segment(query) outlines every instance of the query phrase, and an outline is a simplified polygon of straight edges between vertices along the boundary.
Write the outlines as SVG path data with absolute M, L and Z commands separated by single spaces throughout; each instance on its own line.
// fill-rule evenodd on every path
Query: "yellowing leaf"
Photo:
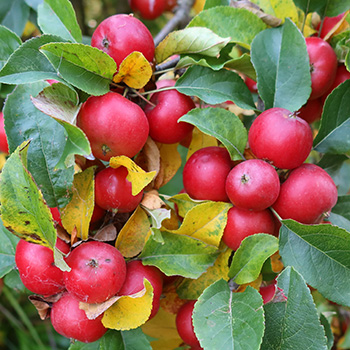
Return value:
M 277 252 L 270 257 L 271 263 L 271 267 L 273 272 L 277 273 L 281 272 L 284 267 L 282 260 L 281 262 L 281 257 L 279 253 L 280 252 Z
M 304 23 L 304 16 L 305 16 L 304 12 L 300 9 L 298 8 L 299 21 L 298 21 L 297 25 L 300 30 L 302 30 L 303 24 L 304 24 L 303 32 L 303 36 L 308 37 L 316 33 L 316 31 L 313 27 L 312 21 L 313 15 L 314 13 L 309 13 L 306 18 Z
M 135 196 L 145 187 L 151 182 L 156 174 L 156 171 L 146 172 L 140 167 L 131 159 L 125 156 L 117 156 L 110 159 L 109 163 L 112 168 L 117 168 L 122 166 L 127 167 L 128 173 L 127 179 L 131 182 L 132 186 L 132 195 Z
M 325 42 L 326 41 L 330 39 L 335 35 L 340 33 L 348 29 L 350 25 L 349 24 L 346 20 L 347 15 L 349 12 L 350 11 L 346 11 L 341 19 L 327 34 L 324 38 Z
M 199 204 L 190 210 L 188 212 L 184 219 L 182 224 L 178 230 L 173 230 L 169 232 L 184 235 L 196 238 L 210 245 L 218 247 L 220 243 L 224 228 L 225 228 L 227 220 L 227 212 L 232 206 L 232 204 L 221 202 L 216 202 L 211 201 Z
M 150 79 L 152 75 L 152 68 L 150 64 L 141 52 L 134 51 L 125 58 L 120 65 L 118 72 L 113 78 L 114 83 L 118 83 L 123 82 L 130 87 L 136 89 L 140 89 L 144 87 Z
M 262 282 L 262 275 L 260 274 L 258 278 L 254 281 L 247 284 L 243 284 L 238 287 L 238 289 L 234 292 L 244 292 L 248 286 L 252 287 L 257 290 L 259 290 Z
M 6 157 L 5 153 L 1 152 L 0 155 L 0 171 L 1 171 L 6 161 Z
M 150 227 L 150 222 L 147 215 L 143 209 L 139 205 L 132 215 L 125 224 L 119 233 L 116 241 L 115 246 L 121 253 L 124 257 L 128 258 L 133 257 L 140 253 L 144 246 Z
M 74 229 L 76 228 L 76 232 L 77 236 L 84 240 L 87 240 L 89 232 L 89 226 L 94 207 L 94 167 L 90 167 L 83 171 L 74 175 L 72 191 L 73 195 L 71 200 L 66 207 L 61 210 L 61 218 L 64 228 L 72 235 Z
M 193 6 L 193 11 L 194 9 L 195 13 L 197 13 L 201 12 L 203 9 L 205 4 L 205 0 L 195 0 L 195 2 Z
M 118 330 L 128 330 L 137 328 L 145 323 L 148 319 L 151 313 L 153 297 L 153 288 L 149 281 L 145 279 L 144 282 L 144 288 L 141 292 L 128 296 L 122 296 L 110 307 L 105 311 L 102 320 L 103 325 L 107 328 Z
M 212 136 L 205 134 L 197 128 L 194 128 L 192 134 L 192 138 L 188 151 L 187 155 L 187 159 L 195 152 L 200 149 L 206 147 L 214 146 L 218 146 L 218 142 L 216 138 Z
M 201 275 L 198 279 L 185 279 L 178 288 L 177 291 L 181 299 L 189 299 L 194 300 L 198 298 L 205 289 L 215 282 L 221 279 L 228 281 L 229 279 L 228 274 L 229 270 L 229 266 L 228 261 L 231 255 L 232 250 L 228 249 L 219 255 L 213 266 L 209 267 L 207 271 Z
M 180 298 L 176 290 L 177 286 L 175 282 L 170 284 L 163 287 L 162 296 L 160 300 L 160 306 L 166 311 L 170 313 L 177 314 L 177 313 L 182 305 L 187 301 L 185 300 Z M 182 277 L 178 277 L 174 276 L 175 278 L 182 279 Z
M 177 205 L 178 215 L 179 213 L 180 217 L 185 217 L 185 216 L 189 210 L 190 210 L 197 205 L 207 201 L 199 200 L 195 200 L 191 199 L 187 193 L 181 193 L 171 197 L 169 200 Z

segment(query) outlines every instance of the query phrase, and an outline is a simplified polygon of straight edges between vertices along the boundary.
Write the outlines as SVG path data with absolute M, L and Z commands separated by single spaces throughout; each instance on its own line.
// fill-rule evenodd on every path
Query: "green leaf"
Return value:
M 338 61 L 346 61 L 347 56 L 350 50 L 350 46 L 349 39 L 350 35 L 350 31 L 349 29 L 337 34 L 332 36 L 330 42 L 330 43 L 336 54 L 338 59 Z
M 161 232 L 165 243 L 160 243 L 154 240 L 150 237 L 146 243 L 142 253 L 139 257 L 142 259 L 143 264 L 156 266 L 167 275 L 180 275 L 189 278 L 197 278 L 206 271 L 208 267 L 213 265 L 219 253 L 218 249 L 199 240 L 194 238 L 164 231 Z
M 229 6 L 230 2 L 230 0 L 206 0 L 203 9 L 206 10 L 213 7 L 220 6 Z
M 76 18 L 74 10 L 72 5 L 70 1 L 66 0 L 44 0 L 38 7 L 38 24 L 43 33 L 48 34 L 58 35 L 65 39 L 69 41 L 76 42 L 82 42 L 82 34 Z
M 206 67 L 195 66 L 188 68 L 185 74 L 180 77 L 175 84 L 175 88 L 180 92 L 186 95 L 198 97 L 206 103 L 215 105 L 225 102 L 229 100 L 235 103 L 240 107 L 244 109 L 256 109 L 251 93 L 241 77 L 235 72 L 227 70 L 214 71 Z
M 18 238 L 5 228 L 2 221 L 0 216 L 0 239 L 1 243 L 0 248 L 0 278 L 3 277 L 15 267 L 15 254 L 16 246 L 19 240 Z
M 257 279 L 264 263 L 268 258 L 278 250 L 278 239 L 271 235 L 262 233 L 249 236 L 242 241 L 241 245 L 235 253 L 230 267 L 229 276 L 231 278 L 238 284 L 244 284 L 249 283 Z
M 350 0 L 293 0 L 295 4 L 305 12 L 309 13 L 312 12 L 317 12 L 321 16 L 327 16 L 331 17 L 336 16 L 345 11 L 349 9 L 350 5 Z
M 56 232 L 51 214 L 39 189 L 27 169 L 27 154 L 29 143 L 24 143 L 13 152 L 6 162 L 3 168 L 0 179 L 0 190 L 1 216 L 4 226 L 13 233 L 21 238 L 52 248 L 56 245 Z
M 56 71 L 47 59 L 39 50 L 41 46 L 47 43 L 55 41 L 64 41 L 60 37 L 48 35 L 42 35 L 42 36 L 29 39 L 14 51 L 0 72 L 0 82 L 10 84 L 23 84 L 35 82 L 46 79 L 52 79 L 61 80 L 57 75 Z
M 222 38 L 214 33 L 210 29 L 203 27 L 193 27 L 171 32 L 157 47 L 155 51 L 155 56 L 156 62 L 160 63 L 169 57 L 175 54 L 200 53 L 201 55 L 213 57 L 218 56 L 221 50 L 230 40 L 230 38 Z
M 339 196 L 338 199 L 337 203 L 332 209 L 329 220 L 333 223 L 332 224 L 340 227 L 345 229 L 350 232 L 350 197 L 349 195 L 345 195 L 343 196 Z
M 317 289 L 326 298 L 339 304 L 350 306 L 350 233 L 340 228 L 330 225 L 325 224 L 317 225 L 303 225 L 292 220 L 283 220 L 279 235 L 280 243 L 280 254 L 285 266 L 292 266 L 299 271 L 309 285 Z
M 86 45 L 74 43 L 51 43 L 42 46 L 40 49 L 46 56 L 59 73 L 66 81 L 89 94 L 94 95 L 103 95 L 109 91 L 109 84 L 111 83 L 113 76 L 117 69 L 115 61 L 108 55 L 99 49 Z
M 259 350 L 264 331 L 264 318 L 262 306 L 262 299 L 259 293 L 254 289 L 249 287 L 242 293 L 232 293 L 226 281 L 220 280 L 206 289 L 198 299 L 195 305 L 193 315 L 193 321 L 194 329 L 202 347 L 206 349 L 245 350 Z
M 242 153 L 243 154 L 247 141 L 247 131 L 238 117 L 231 112 L 220 108 L 207 108 L 203 109 L 194 109 L 179 119 L 180 121 L 184 121 L 194 125 L 206 134 L 213 136 L 223 143 L 229 152 L 233 160 L 243 159 Z
M 252 0 L 252 2 L 260 7 L 263 11 L 265 13 L 280 19 L 284 21 L 287 17 L 291 19 L 294 23 L 298 23 L 299 18 L 298 17 L 298 11 L 295 4 L 294 4 L 293 0 Z
M 276 107 L 286 108 L 292 112 L 297 110 L 306 103 L 311 92 L 311 83 L 309 59 L 306 48 L 305 39 L 297 27 L 287 18 L 284 25 L 280 27 L 268 29 L 258 34 L 252 43 L 251 54 L 251 58 L 257 74 L 258 91 L 265 104 L 265 109 Z
M 152 350 L 152 348 L 149 341 L 146 336 L 142 331 L 141 328 L 138 328 L 127 331 L 122 331 L 121 333 L 123 340 L 124 344 L 124 348 L 122 349 L 129 350 L 137 349 L 148 350 Z M 102 349 L 100 350 L 109 350 L 113 348 L 109 347 L 108 348 Z
M 31 98 L 34 105 L 42 112 L 52 117 L 65 128 L 68 138 L 61 158 L 56 166 L 59 170 L 65 168 L 65 165 L 74 165 L 74 155 L 82 155 L 82 156 L 91 154 L 90 143 L 82 130 L 75 126 L 76 119 L 79 109 L 78 95 L 76 91 L 65 85 L 60 83 L 56 83 L 43 89 L 38 96 Z
M 9 1 L 0 1 L 0 24 L 8 28 L 14 32 L 19 36 L 21 36 L 26 24 L 29 17 L 29 13 L 30 7 L 22 0 L 13 0 Z
M 230 6 L 218 6 L 216 7 L 201 11 L 198 15 L 193 18 L 187 27 L 206 27 L 221 37 L 225 38 L 227 37 L 231 37 L 231 42 L 237 43 L 244 47 L 249 49 L 252 41 L 257 34 L 265 29 L 266 26 L 262 20 L 256 15 L 245 9 L 229 7 Z
M 331 326 L 326 317 L 322 314 L 320 316 L 320 321 L 322 326 L 323 326 L 327 339 L 327 344 L 328 350 L 331 350 L 333 346 L 334 342 L 334 337 L 332 331 Z
M 3 26 L 0 25 L 0 70 L 4 65 L 5 63 L 13 52 L 22 44 L 21 39 L 13 32 L 7 28 Z
M 36 12 L 38 7 L 42 2 L 43 0 L 24 0 L 27 4 L 29 6 L 35 10 Z
M 84 343 L 77 341 L 76 341 L 69 346 L 68 350 L 100 350 L 100 340 L 90 343 Z
M 348 136 L 350 132 L 350 106 L 349 102 L 350 96 L 350 80 L 347 80 L 336 88 L 327 98 L 323 110 L 319 131 L 316 137 L 315 137 L 313 145 L 316 150 L 323 153 L 329 153 L 340 154 L 350 152 L 350 140 Z
M 320 322 L 310 291 L 302 277 L 297 271 L 288 266 L 277 279 L 277 286 L 283 293 L 287 300 L 286 302 L 269 303 L 264 306 L 266 327 L 261 350 L 287 350 L 292 349 L 327 350 L 327 342 L 324 330 Z
M 42 192 L 47 203 L 51 207 L 64 207 L 70 200 L 71 188 L 73 182 L 74 166 L 67 169 L 57 170 L 56 166 L 62 156 L 65 147 L 67 135 L 64 128 L 53 119 L 42 113 L 35 107 L 30 99 L 30 96 L 36 96 L 42 89 L 49 84 L 42 82 L 30 84 L 17 86 L 13 93 L 8 96 L 4 109 L 5 121 L 5 128 L 11 152 L 24 141 L 31 140 L 28 152 L 28 168 Z

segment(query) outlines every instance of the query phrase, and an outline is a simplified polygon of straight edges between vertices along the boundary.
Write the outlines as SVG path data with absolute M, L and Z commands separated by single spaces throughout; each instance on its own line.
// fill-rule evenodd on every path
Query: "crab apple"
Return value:
M 50 248 L 21 239 L 17 245 L 15 255 L 15 260 L 21 280 L 27 289 L 34 293 L 46 296 L 57 294 L 64 289 L 64 277 L 63 273 L 54 263 L 54 257 L 53 252 Z M 59 238 L 57 238 L 56 247 L 66 255 L 70 249 L 69 245 Z
M 309 99 L 314 99 L 322 96 L 330 87 L 335 79 L 337 67 L 337 57 L 332 47 L 327 42 L 320 38 L 316 37 L 309 37 L 305 39 L 310 63 L 311 83 L 311 87 L 312 91 Z
M 83 104 L 79 112 L 77 119 L 77 126 L 83 130 L 89 140 L 93 155 L 97 158 L 107 161 L 114 156 L 124 155 L 131 158 L 137 154 L 145 144 L 148 137 L 149 127 L 146 115 L 138 105 L 115 92 L 110 92 L 101 96 L 91 96 Z
M 194 347 L 200 346 L 199 341 L 195 333 L 192 320 L 192 316 L 194 307 L 196 300 L 188 300 L 185 304 L 181 306 L 176 316 L 176 327 L 179 334 L 182 340 L 187 344 Z
M 60 224 L 58 225 L 62 226 L 62 223 L 60 213 L 58 208 L 56 207 L 52 207 L 54 208 L 49 208 L 53 219 L 55 223 Z
M 95 241 L 88 241 L 77 246 L 67 257 L 66 262 L 72 270 L 64 272 L 64 281 L 67 290 L 81 301 L 89 303 L 100 303 L 105 301 L 119 292 L 125 280 L 126 274 L 126 264 L 124 259 L 120 252 L 113 246 L 103 242 Z
M 71 338 L 86 343 L 94 342 L 100 338 L 106 333 L 107 329 L 103 326 L 102 321 L 103 314 L 94 319 L 88 319 L 84 310 L 80 309 L 79 306 L 80 301 L 72 294 L 66 292 L 58 301 L 53 304 L 50 314 L 50 317 L 53 328 L 60 334 L 68 338 Z
M 141 201 L 143 194 L 143 190 L 136 195 L 132 195 L 132 187 L 131 183 L 127 178 L 128 172 L 127 168 L 121 166 L 117 168 L 113 168 L 109 167 L 104 169 L 97 174 L 95 180 L 95 200 L 97 205 L 106 210 L 111 211 L 116 210 L 119 212 L 131 212 L 136 208 Z
M 160 16 L 165 10 L 167 5 L 167 1 L 165 0 L 129 0 L 129 4 L 132 10 L 136 13 L 140 14 L 141 17 L 148 20 L 153 20 Z
M 323 103 L 320 97 L 319 99 L 308 100 L 306 104 L 301 107 L 297 113 L 298 117 L 302 118 L 303 119 L 310 124 L 316 121 L 321 119 L 321 117 L 323 109 Z
M 9 150 L 7 138 L 4 127 L 4 116 L 2 111 L 0 111 L 0 151 L 5 153 L 9 153 Z
M 238 164 L 231 170 L 227 177 L 225 186 L 227 195 L 232 203 L 239 208 L 247 209 L 257 211 L 265 209 L 272 205 L 277 199 L 280 189 L 280 184 L 279 177 L 275 169 L 271 165 L 264 161 L 259 159 L 249 159 Z
M 319 34 L 319 37 L 323 39 L 324 38 L 325 38 L 328 33 L 332 30 L 333 30 L 335 26 L 339 24 L 343 18 L 345 14 L 346 13 L 342 13 L 337 16 L 331 17 L 327 17 L 329 16 L 324 17 L 322 26 L 321 31 Z M 316 30 L 319 31 L 321 26 L 321 22 L 317 25 Z
M 166 0 L 166 6 L 165 11 L 172 11 L 177 5 L 177 0 Z
M 248 137 L 250 148 L 257 158 L 263 159 L 269 161 L 276 167 L 284 169 L 292 169 L 301 165 L 307 158 L 312 148 L 313 139 L 312 130 L 307 122 L 284 108 L 275 107 L 266 110 L 262 113 L 254 120 L 248 133 Z
M 261 211 L 252 211 L 235 207 L 229 209 L 227 216 L 227 223 L 224 230 L 222 240 L 227 246 L 233 250 L 237 250 L 243 240 L 247 237 L 257 233 L 265 233 L 273 235 L 275 234 L 275 222 L 272 214 L 270 210 L 266 209 Z
M 337 68 L 337 70 L 335 78 L 333 83 L 328 90 L 321 98 L 323 102 L 324 102 L 330 93 L 337 87 L 342 83 L 347 80 L 350 79 L 350 72 L 349 72 L 344 64 L 340 64 Z
M 144 279 L 147 279 L 153 287 L 153 295 L 152 308 L 151 313 L 149 319 L 153 318 L 159 310 L 160 302 L 160 298 L 162 293 L 163 283 L 163 276 L 162 272 L 155 267 L 151 266 L 143 265 L 140 260 L 135 260 L 127 262 L 127 269 L 126 278 L 124 283 L 118 295 L 131 295 L 135 293 L 140 292 L 144 287 Z
M 312 224 L 319 223 L 322 219 L 324 214 L 330 211 L 337 202 L 337 189 L 333 180 L 327 172 L 320 167 L 314 164 L 304 164 L 299 167 L 291 171 L 287 179 L 281 186 L 279 197 L 272 207 L 279 215 L 283 219 L 292 219 L 305 224 Z
M 191 198 L 201 200 L 208 200 L 229 202 L 229 200 L 225 188 L 225 181 L 233 165 L 228 151 L 224 148 L 216 146 L 206 147 L 198 150 L 192 154 L 185 164 L 183 172 L 183 178 L 184 190 Z
M 122 14 L 118 14 L 109 17 L 104 20 L 98 25 L 91 38 L 91 45 L 105 52 L 114 59 L 118 67 L 125 58 L 130 54 L 135 51 L 141 52 L 149 62 L 153 62 L 155 48 L 153 38 L 147 27 L 139 20 L 131 15 Z
M 178 120 L 196 106 L 190 97 L 180 93 L 176 90 L 169 90 L 167 91 L 162 91 L 154 93 L 149 101 L 156 106 L 153 107 L 151 104 L 147 104 L 144 110 L 149 122 L 149 133 L 152 139 L 160 143 L 171 144 L 179 142 L 183 139 L 193 130 L 194 126 L 185 122 L 178 122 Z
M 245 77 L 244 81 L 248 88 L 252 93 L 256 93 L 258 92 L 257 83 L 256 81 L 248 77 Z
M 271 301 L 275 295 L 275 294 L 277 290 L 277 285 L 275 280 L 274 282 L 268 285 L 260 287 L 259 292 L 261 294 L 263 301 L 264 305 L 265 304 Z

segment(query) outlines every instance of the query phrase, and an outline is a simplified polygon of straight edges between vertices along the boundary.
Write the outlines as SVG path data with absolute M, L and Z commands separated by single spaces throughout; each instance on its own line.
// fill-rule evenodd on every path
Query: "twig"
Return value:
M 167 70 L 176 66 L 180 59 L 180 57 L 175 57 L 175 58 L 165 62 L 156 66 L 155 71 L 157 72 Z

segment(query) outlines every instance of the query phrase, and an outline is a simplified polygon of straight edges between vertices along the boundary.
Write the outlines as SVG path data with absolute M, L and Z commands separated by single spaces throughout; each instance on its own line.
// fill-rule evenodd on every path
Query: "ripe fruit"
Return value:
M 143 194 L 143 190 L 135 196 L 132 195 L 132 189 L 131 182 L 127 179 L 128 171 L 125 167 L 121 166 L 115 169 L 110 167 L 104 169 L 97 174 L 95 180 L 95 201 L 100 207 L 106 210 L 117 210 L 120 212 L 131 212 L 136 208 L 141 201 Z
M 311 150 L 313 141 L 313 137 L 311 129 L 308 123 L 286 109 L 276 107 L 266 110 L 257 117 L 252 124 L 248 136 L 249 144 L 252 151 L 257 157 L 271 162 L 275 166 L 284 169 L 292 169 L 297 167 L 305 161 Z
M 141 291 L 144 287 L 144 278 L 146 278 L 151 284 L 153 288 L 153 300 L 151 313 L 149 319 L 154 317 L 158 311 L 160 304 L 160 298 L 162 293 L 163 283 L 163 276 L 160 270 L 153 266 L 143 265 L 140 260 L 134 260 L 127 263 L 127 269 L 126 278 L 124 283 L 121 289 L 118 294 L 121 295 L 130 295 Z
M 192 320 L 192 316 L 194 307 L 196 300 L 190 300 L 183 305 L 179 310 L 176 317 L 176 327 L 179 334 L 182 340 L 187 344 L 191 346 L 200 346 L 199 341 L 194 331 Z
M 280 194 L 273 207 L 282 219 L 292 219 L 305 224 L 311 224 L 318 223 L 322 220 L 323 214 L 330 211 L 337 202 L 337 189 L 332 179 L 325 170 L 318 166 L 313 164 L 304 164 L 292 171 L 285 182 L 281 185 Z
M 308 100 L 306 104 L 300 108 L 298 112 L 297 113 L 298 117 L 302 118 L 310 124 L 317 120 L 321 119 L 322 112 L 323 108 L 323 103 L 320 98 L 312 100 Z
M 133 12 L 139 13 L 142 18 L 149 20 L 153 20 L 160 16 L 165 10 L 167 4 L 166 0 L 129 0 L 129 4 Z
M 332 47 L 327 42 L 320 38 L 316 37 L 309 37 L 305 39 L 310 62 L 311 84 L 312 91 L 309 99 L 314 99 L 321 96 L 329 89 L 333 82 L 335 78 L 337 67 L 337 57 Z
M 264 305 L 265 304 L 271 301 L 276 293 L 277 287 L 276 281 L 274 281 L 274 282 L 268 285 L 260 287 L 259 292 L 261 294 L 263 301 Z
M 9 153 L 9 150 L 7 138 L 4 127 L 4 116 L 2 111 L 0 111 L 0 152 Z
M 46 296 L 57 294 L 64 289 L 64 281 L 63 272 L 54 263 L 53 251 L 49 248 L 38 244 L 28 242 L 22 239 L 18 243 L 16 248 L 15 257 L 16 266 L 17 266 L 21 280 L 27 289 L 34 293 Z M 69 253 L 70 248 L 68 244 L 58 238 L 57 239 L 56 247 L 65 254 Z
M 53 219 L 55 223 L 60 225 L 61 227 L 62 225 L 62 223 L 60 213 L 58 208 L 56 207 L 52 208 L 49 208 Z
M 343 18 L 345 13 L 342 13 L 337 16 L 333 17 L 327 17 L 329 16 L 324 17 L 322 26 L 321 31 L 319 35 L 319 37 L 323 39 L 335 26 L 339 24 L 339 23 L 342 19 Z M 319 31 L 321 25 L 321 21 L 315 29 Z
M 105 52 L 113 58 L 117 64 L 118 67 L 124 59 L 130 54 L 135 51 L 141 52 L 149 62 L 153 62 L 155 48 L 153 38 L 147 27 L 139 20 L 131 15 L 121 14 L 117 14 L 107 18 L 100 23 L 94 32 L 91 39 L 91 45 Z
M 273 216 L 270 210 L 266 209 L 261 211 L 252 211 L 235 207 L 229 209 L 227 216 L 227 223 L 223 233 L 223 241 L 227 246 L 233 250 L 237 250 L 244 239 L 249 236 L 258 233 L 275 234 L 275 224 Z
M 278 196 L 280 188 L 280 184 L 279 177 L 275 169 L 269 164 L 262 160 L 256 159 L 251 159 L 242 162 L 235 166 L 230 172 L 227 177 L 225 186 L 227 195 L 232 203 L 239 208 L 254 210 L 256 211 L 265 209 L 272 205 L 276 200 Z
M 90 96 L 82 106 L 77 117 L 77 126 L 83 130 L 89 140 L 94 156 L 100 159 L 107 161 L 113 156 L 125 155 L 131 158 L 137 154 L 143 147 L 148 137 L 149 129 L 147 118 L 142 109 L 136 104 L 115 92 L 109 92 L 102 96 Z
M 350 72 L 349 72 L 344 64 L 342 64 L 337 67 L 336 75 L 333 83 L 327 91 L 321 98 L 323 102 L 324 102 L 330 93 L 337 87 L 342 83 L 347 80 L 350 79 Z
M 185 164 L 183 172 L 183 182 L 185 191 L 191 198 L 200 200 L 229 201 L 225 188 L 225 183 L 227 176 L 231 169 L 233 164 L 228 151 L 224 148 L 214 146 L 201 149 L 192 154 Z
M 71 267 L 71 271 L 64 273 L 64 278 L 66 289 L 78 299 L 88 303 L 99 303 L 107 300 L 118 293 L 125 280 L 126 274 L 126 264 L 124 259 L 120 252 L 113 246 L 103 242 L 95 241 L 90 241 L 81 244 L 70 253 L 66 260 L 67 264 Z
M 96 341 L 104 335 L 107 330 L 103 325 L 101 321 L 103 316 L 103 314 L 92 320 L 88 319 L 84 310 L 79 309 L 79 300 L 69 293 L 65 293 L 58 301 L 53 304 L 50 315 L 52 325 L 57 332 L 65 337 L 75 339 L 81 342 L 87 343 Z
M 168 90 L 155 93 L 152 96 L 150 102 L 156 105 L 154 108 L 151 104 L 147 104 L 144 110 L 148 119 L 149 125 L 149 133 L 152 139 L 158 142 L 169 144 L 180 142 L 183 139 L 192 131 L 194 126 L 185 122 L 178 122 L 178 119 L 187 113 L 192 109 L 195 108 L 195 104 L 190 97 L 180 93 L 175 90 Z
M 252 93 L 257 93 L 258 91 L 257 86 L 257 82 L 252 79 L 248 77 L 245 77 L 244 81 L 248 88 Z

